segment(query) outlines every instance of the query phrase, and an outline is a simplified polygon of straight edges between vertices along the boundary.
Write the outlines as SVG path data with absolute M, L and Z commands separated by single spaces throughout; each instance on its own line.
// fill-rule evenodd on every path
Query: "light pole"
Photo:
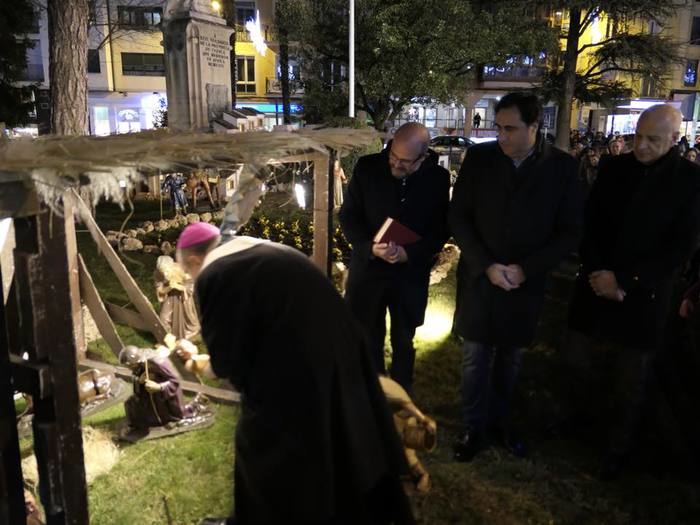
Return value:
M 355 4 L 354 0 L 349 0 L 350 4 L 349 13 L 349 73 L 348 77 L 349 89 L 349 117 L 354 118 L 355 116 L 355 86 L 354 82 L 355 78 L 355 11 Z

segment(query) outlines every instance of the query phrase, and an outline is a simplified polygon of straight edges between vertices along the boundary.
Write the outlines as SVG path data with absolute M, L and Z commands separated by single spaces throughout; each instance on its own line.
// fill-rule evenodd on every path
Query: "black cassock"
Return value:
M 328 523 L 369 524 L 414 523 L 398 476 L 406 469 L 403 453 L 383 394 L 361 336 L 347 306 L 325 276 L 301 252 L 273 243 L 260 243 L 231 254 L 238 237 L 211 253 L 195 287 L 200 308 L 203 337 L 211 355 L 211 366 L 218 376 L 228 378 L 242 393 L 242 409 L 236 433 L 235 502 L 235 524 Z

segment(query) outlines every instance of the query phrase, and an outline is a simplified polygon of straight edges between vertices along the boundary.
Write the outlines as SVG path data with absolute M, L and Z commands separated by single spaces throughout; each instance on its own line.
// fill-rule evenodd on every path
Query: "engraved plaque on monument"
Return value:
M 168 105 L 168 127 L 179 130 L 209 130 L 210 121 L 221 116 L 223 111 L 231 108 L 230 36 L 234 32 L 213 9 L 208 0 L 169 0 L 165 6 L 163 27 Z

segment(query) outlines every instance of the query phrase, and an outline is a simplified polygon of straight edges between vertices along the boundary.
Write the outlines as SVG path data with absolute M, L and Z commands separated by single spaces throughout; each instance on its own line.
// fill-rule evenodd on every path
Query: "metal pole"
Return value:
M 355 116 L 355 26 L 355 4 L 354 0 L 350 0 L 349 21 L 349 77 L 348 81 L 349 85 L 349 117 L 354 118 Z

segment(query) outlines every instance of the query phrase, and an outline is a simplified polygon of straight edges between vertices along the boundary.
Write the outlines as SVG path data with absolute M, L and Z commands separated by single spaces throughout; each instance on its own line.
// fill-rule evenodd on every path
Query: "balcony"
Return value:
M 282 89 L 281 80 L 277 78 L 273 77 L 266 77 L 266 94 L 276 94 L 281 95 Z M 302 82 L 298 80 L 294 80 L 290 79 L 290 95 L 303 94 L 304 92 L 304 88 Z
M 246 29 L 244 25 L 237 24 L 235 25 L 236 37 L 236 42 L 252 42 L 252 40 L 249 33 Z M 261 25 L 261 31 L 264 39 L 267 44 L 273 41 L 274 34 L 272 30 L 269 25 Z
M 545 72 L 545 67 L 541 66 L 515 65 L 509 65 L 505 66 L 484 66 L 481 73 L 481 80 L 484 82 L 494 81 L 501 82 L 524 82 L 531 83 L 541 81 Z

